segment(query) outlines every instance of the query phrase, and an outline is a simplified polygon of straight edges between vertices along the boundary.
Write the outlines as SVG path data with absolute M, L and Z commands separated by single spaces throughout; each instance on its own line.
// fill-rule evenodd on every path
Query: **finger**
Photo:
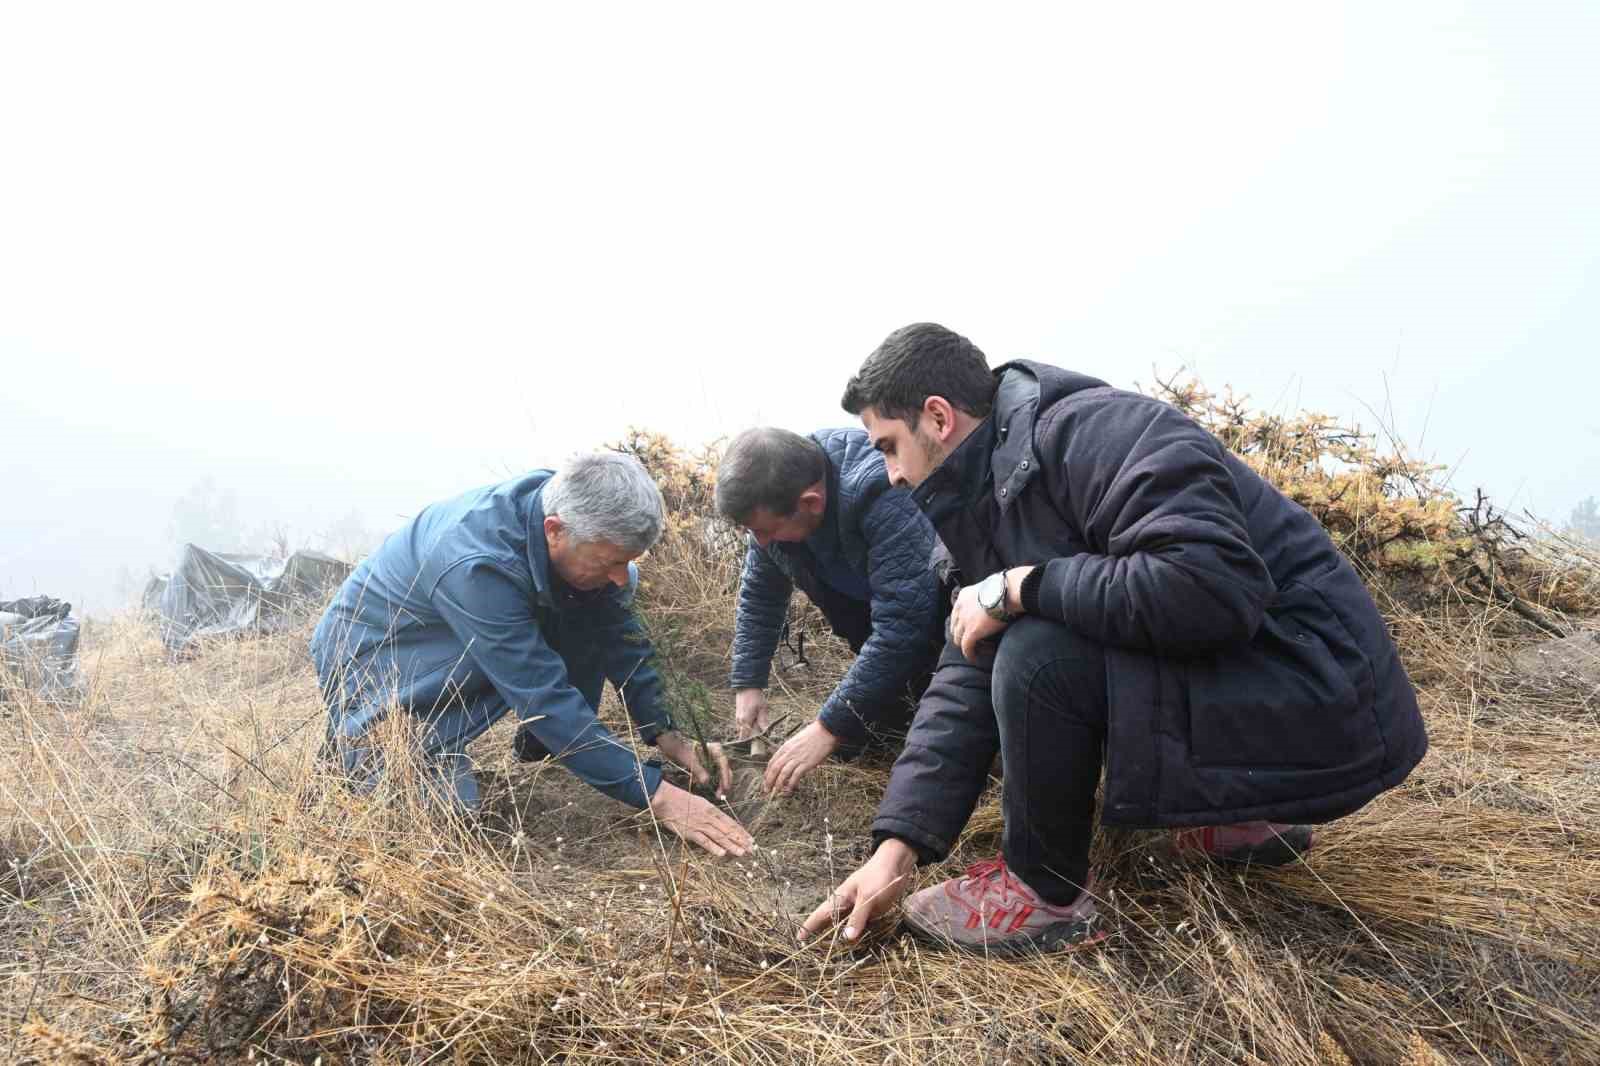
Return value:
M 692 750 L 687 754 L 685 768 L 689 771 L 695 784 L 702 787 L 708 785 L 710 781 L 710 774 L 702 765 L 699 758 Z
M 793 768 L 793 759 L 785 762 L 778 772 L 773 787 L 774 794 L 787 795 L 791 790 L 790 780 Z
M 807 917 L 803 923 L 798 935 L 801 940 L 833 926 L 852 904 L 854 896 L 854 887 L 847 883 L 834 892 Z
M 699 847 L 717 858 L 726 857 L 727 851 L 713 839 L 703 833 L 697 833 L 689 839 Z
M 855 904 L 846 922 L 843 935 L 846 940 L 854 940 L 864 933 L 868 925 L 873 919 L 878 908 L 876 895 L 858 893 Z
M 713 812 L 713 816 L 707 819 L 698 829 L 701 834 L 726 852 L 741 856 L 747 852 L 750 842 L 748 835 L 737 822 L 718 812 Z
M 726 753 L 720 744 L 711 746 L 711 752 L 718 765 L 719 773 L 719 795 L 725 797 L 733 789 L 733 769 Z
M 719 826 L 719 842 L 729 851 L 738 856 L 742 857 L 748 852 L 753 840 L 740 824 L 731 819 L 724 819 L 723 824 Z
M 763 780 L 764 786 L 769 793 L 776 791 L 777 783 L 788 760 L 790 750 L 786 744 L 778 750 L 769 761 Z
M 806 767 L 803 759 L 797 758 L 786 767 L 783 780 L 780 785 L 781 792 L 785 795 L 791 794 L 804 776 Z

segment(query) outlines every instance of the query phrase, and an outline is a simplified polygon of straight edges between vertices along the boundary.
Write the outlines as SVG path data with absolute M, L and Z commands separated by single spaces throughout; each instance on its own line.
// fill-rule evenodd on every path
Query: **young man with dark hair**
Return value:
M 1349 814 L 1404 779 L 1426 752 L 1426 736 L 1412 687 L 1371 595 L 1318 523 L 1172 406 L 1047 364 L 1017 360 L 989 373 L 982 351 L 948 329 L 924 322 L 893 332 L 849 383 L 842 404 L 861 418 L 894 483 L 908 485 L 951 554 L 961 589 L 952 613 L 950 638 L 873 823 L 877 850 L 803 925 L 802 939 L 845 917 L 848 940 L 902 897 L 916 865 L 942 859 L 973 812 L 996 750 L 1004 763 L 1003 855 L 909 897 L 903 912 L 913 932 L 970 950 L 1003 953 L 1068 946 L 1097 938 L 1095 891 L 1087 860 L 1103 763 L 1105 824 L 1176 827 L 1175 846 L 1221 861 L 1267 865 L 1293 861 L 1311 845 L 1309 827 Z
M 743 432 L 730 443 L 719 466 L 715 497 L 720 515 L 749 531 L 750 539 L 739 589 L 731 675 L 740 737 L 758 735 L 770 725 L 765 690 L 794 587 L 802 589 L 857 656 L 813 721 L 789 738 L 769 760 L 764 782 L 769 790 L 785 794 L 828 757 L 850 758 L 871 742 L 891 742 L 899 739 L 931 674 L 942 642 L 942 609 L 938 583 L 929 564 L 935 540 L 931 526 L 904 489 L 891 488 L 883 460 L 860 430 L 825 430 L 806 436 L 765 426 Z

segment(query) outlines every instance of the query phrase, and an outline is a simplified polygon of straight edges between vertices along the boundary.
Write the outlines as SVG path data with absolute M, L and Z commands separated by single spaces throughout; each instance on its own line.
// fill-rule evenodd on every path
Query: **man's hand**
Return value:
M 730 854 L 743 857 L 754 842 L 752 836 L 736 821 L 719 810 L 707 800 L 662 780 L 650 802 L 650 808 L 660 823 L 684 840 L 698 846 L 719 858 Z
M 950 622 L 950 636 L 968 662 L 974 662 L 978 645 L 983 641 L 1004 631 L 1008 624 L 991 617 L 978 602 L 977 585 L 970 585 L 962 588 L 953 607 Z
M 788 795 L 803 777 L 808 774 L 829 757 L 839 747 L 839 739 L 818 720 L 798 731 L 781 746 L 768 763 L 763 783 L 770 793 Z
M 675 731 L 667 731 L 657 737 L 656 744 L 661 754 L 689 772 L 694 783 L 702 787 L 709 787 L 712 779 L 708 768 L 702 766 L 697 750 L 697 745 Z M 731 765 L 721 746 L 713 743 L 705 746 L 717 766 L 719 777 L 717 792 L 719 797 L 724 799 L 733 786 L 733 773 Z
M 765 692 L 758 688 L 744 688 L 736 690 L 735 699 L 736 740 L 743 740 L 760 734 L 766 731 L 770 724 L 770 711 Z
M 909 889 L 916 866 L 916 852 L 909 844 L 896 838 L 888 838 L 876 851 L 871 858 L 847 878 L 832 895 L 805 920 L 797 936 L 803 941 L 845 919 L 844 940 L 856 940 L 864 931 L 869 923 L 893 908 Z

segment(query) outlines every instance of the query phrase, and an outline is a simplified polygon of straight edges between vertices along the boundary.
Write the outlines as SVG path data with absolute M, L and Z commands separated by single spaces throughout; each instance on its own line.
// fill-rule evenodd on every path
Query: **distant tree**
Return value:
M 353 563 L 358 561 L 376 547 L 383 540 L 383 535 L 370 528 L 357 511 L 351 510 L 328 527 L 318 538 L 324 550 L 334 556 Z
M 206 476 L 174 503 L 169 533 L 177 544 L 190 543 L 212 551 L 236 551 L 243 547 L 243 536 L 238 513 L 237 499 L 232 490 L 219 487 L 213 478 Z
M 287 559 L 292 552 L 294 543 L 297 538 L 288 526 L 281 522 L 263 522 L 245 542 L 245 549 L 250 552 L 280 560 Z
M 1594 496 L 1590 496 L 1575 506 L 1568 520 L 1568 529 L 1581 537 L 1600 542 L 1600 502 Z

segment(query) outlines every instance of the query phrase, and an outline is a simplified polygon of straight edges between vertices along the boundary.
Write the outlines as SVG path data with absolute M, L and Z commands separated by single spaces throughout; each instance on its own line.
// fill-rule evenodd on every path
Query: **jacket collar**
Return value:
M 959 509 L 969 508 L 984 496 L 991 477 L 990 461 L 997 437 L 994 417 L 988 417 L 979 422 L 973 430 L 913 492 L 913 499 L 936 527 Z
M 817 529 L 807 539 L 807 544 L 815 551 L 820 549 L 836 555 L 841 539 L 839 527 L 842 512 L 841 485 L 840 473 L 824 448 L 825 462 L 825 472 L 824 483 L 826 496 L 824 516 Z
M 542 606 L 553 608 L 555 604 L 555 593 L 553 585 L 554 574 L 550 563 L 548 546 L 543 528 L 545 514 L 542 501 L 543 488 L 550 483 L 548 471 L 545 481 L 528 496 L 528 514 L 526 531 L 527 549 L 527 559 L 537 598 Z
M 997 506 L 1005 513 L 1038 471 L 1039 463 L 1033 440 L 1033 429 L 1039 404 L 1040 388 L 1037 377 L 1026 364 L 1012 363 L 995 370 L 998 382 L 992 411 L 914 492 L 914 499 L 936 525 L 949 513 L 947 509 L 962 504 L 973 506 L 987 493 L 992 493 Z

